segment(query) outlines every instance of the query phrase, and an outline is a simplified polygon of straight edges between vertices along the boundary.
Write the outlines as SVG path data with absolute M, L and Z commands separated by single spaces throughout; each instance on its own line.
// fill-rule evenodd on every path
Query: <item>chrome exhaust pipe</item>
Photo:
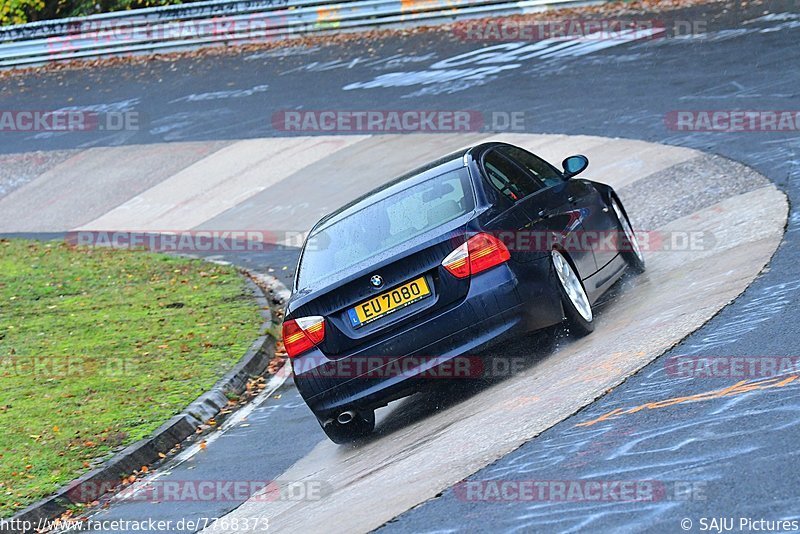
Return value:
M 340 414 L 339 414 L 337 418 L 337 422 L 343 425 L 347 424 L 353 421 L 356 415 L 355 411 L 346 411 Z

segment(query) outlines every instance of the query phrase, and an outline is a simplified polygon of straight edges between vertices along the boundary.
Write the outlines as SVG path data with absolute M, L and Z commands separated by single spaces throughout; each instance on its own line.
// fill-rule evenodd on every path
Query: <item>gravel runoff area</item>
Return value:
M 637 229 L 646 231 L 660 227 L 673 220 L 689 215 L 714 204 L 724 199 L 763 187 L 770 183 L 766 178 L 748 167 L 725 158 L 713 155 L 705 155 L 671 166 L 622 188 L 618 192 L 624 204 L 626 197 L 637 198 L 636 203 L 625 203 L 626 208 L 634 221 Z M 662 184 L 669 184 L 669 189 L 686 190 L 686 194 L 677 198 L 666 191 Z M 702 174 L 709 176 L 707 180 L 698 183 L 696 177 Z
M 38 176 L 66 160 L 76 154 L 78 150 L 61 150 L 57 151 L 40 151 L 15 154 L 6 154 L 0 155 L 0 197 L 4 196 L 33 180 Z

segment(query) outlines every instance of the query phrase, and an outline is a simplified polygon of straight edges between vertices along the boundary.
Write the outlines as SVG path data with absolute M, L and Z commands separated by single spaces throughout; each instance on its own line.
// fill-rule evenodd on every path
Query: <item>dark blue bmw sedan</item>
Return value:
M 622 204 L 611 186 L 575 177 L 588 166 L 588 159 L 579 155 L 564 159 L 562 171 L 519 147 L 497 142 L 478 145 L 429 163 L 356 200 L 317 222 L 303 246 L 283 327 L 283 337 L 298 389 L 331 440 L 341 444 L 373 432 L 375 408 L 418 391 L 428 376 L 467 355 L 479 354 L 505 337 L 540 329 L 565 321 L 573 335 L 586 335 L 594 329 L 593 303 L 627 270 L 644 271 L 644 260 Z

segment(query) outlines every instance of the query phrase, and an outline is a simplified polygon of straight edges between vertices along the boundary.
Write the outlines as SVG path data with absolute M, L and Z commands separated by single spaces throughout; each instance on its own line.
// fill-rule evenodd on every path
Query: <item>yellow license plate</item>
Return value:
M 353 327 L 357 328 L 429 296 L 431 292 L 424 277 L 421 277 L 379 295 L 348 310 L 348 314 Z

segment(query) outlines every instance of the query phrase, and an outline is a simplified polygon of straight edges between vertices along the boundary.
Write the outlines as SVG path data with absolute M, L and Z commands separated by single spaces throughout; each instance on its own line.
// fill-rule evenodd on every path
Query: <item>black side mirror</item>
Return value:
M 581 155 L 574 155 L 563 160 L 562 164 L 565 179 L 571 178 L 579 174 L 587 168 L 588 164 L 588 157 Z

